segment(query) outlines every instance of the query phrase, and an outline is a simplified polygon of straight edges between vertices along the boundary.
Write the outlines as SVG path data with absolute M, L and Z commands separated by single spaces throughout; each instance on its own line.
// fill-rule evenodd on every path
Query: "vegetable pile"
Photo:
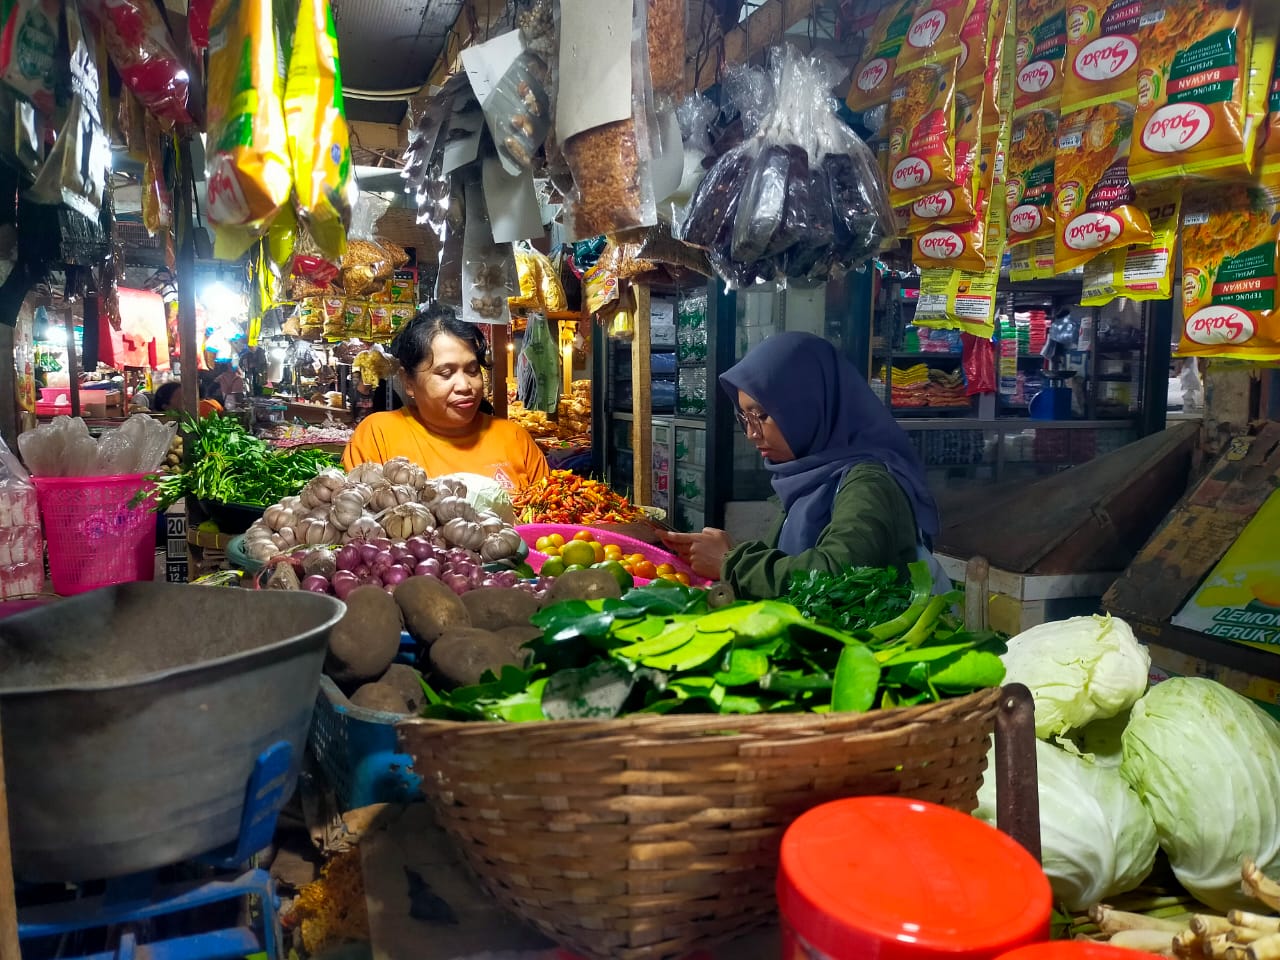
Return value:
M 580 477 L 567 470 L 553 470 L 548 477 L 527 487 L 513 496 L 513 502 L 522 523 L 588 524 L 605 522 L 626 523 L 644 520 L 644 513 L 602 482 Z
M 276 452 L 265 442 L 252 435 L 237 419 L 229 417 L 207 417 L 199 419 L 188 417 L 182 421 L 181 430 L 191 454 L 191 468 L 155 477 L 158 509 L 162 510 L 189 495 L 201 500 L 239 505 L 264 507 L 296 494 L 320 471 L 333 466 L 332 456 L 313 450 Z
M 461 548 L 477 553 L 481 562 L 500 561 L 517 555 L 523 546 L 520 535 L 496 513 L 473 506 L 466 483 L 454 477 L 428 478 L 423 468 L 400 456 L 381 464 L 364 462 L 347 475 L 336 469 L 325 469 L 307 481 L 297 496 L 290 496 L 268 508 L 245 534 L 245 553 L 261 562 L 300 545 L 315 546 L 360 543 L 383 539 L 403 544 L 414 538 L 424 538 L 433 549 Z
M 480 683 L 441 694 L 429 690 L 425 716 L 448 719 L 525 721 L 689 712 L 736 714 L 851 711 L 920 704 L 999 684 L 1005 673 L 998 656 L 1005 648 L 996 634 L 964 632 L 947 611 L 957 596 L 931 598 L 927 566 L 912 565 L 913 588 L 907 600 L 886 611 L 887 619 L 851 634 L 809 620 L 793 606 L 778 601 L 734 602 L 723 586 L 707 591 L 659 581 L 619 596 L 616 584 L 599 580 L 597 597 L 553 602 L 531 618 L 541 634 L 527 644 L 532 659 L 526 668 L 510 666 L 489 673 Z M 548 601 L 558 600 L 563 584 L 598 571 L 568 573 L 554 582 Z

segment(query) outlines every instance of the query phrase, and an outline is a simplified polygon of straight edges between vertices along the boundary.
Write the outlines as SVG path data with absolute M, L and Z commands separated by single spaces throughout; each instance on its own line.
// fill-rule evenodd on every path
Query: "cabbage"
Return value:
M 1010 639 L 1003 659 L 1006 669 L 1005 683 L 1022 683 L 1030 689 L 1035 703 L 1036 736 L 1042 739 L 1064 734 L 1097 720 L 1113 717 L 1130 708 L 1142 695 L 1148 683 L 1150 658 L 1125 621 L 1106 616 L 1086 616 L 1038 625 Z
M 1037 741 L 1038 787 L 1041 827 L 1042 865 L 1057 901 L 1076 912 L 1110 896 L 1137 888 L 1151 871 L 1158 846 L 1155 824 L 1137 796 L 1114 769 L 1102 766 L 1042 741 Z M 976 816 L 995 825 L 995 778 L 985 777 L 979 792 Z M 990 757 L 987 770 L 994 770 L 994 757 Z
M 516 524 L 516 514 L 508 491 L 494 479 L 473 473 L 456 473 L 449 476 L 464 483 L 467 489 L 466 499 L 479 511 L 491 511 L 501 518 L 506 524 Z
M 1257 908 L 1240 890 L 1241 862 L 1249 856 L 1273 879 L 1280 876 L 1280 724 L 1244 697 L 1209 679 L 1176 677 L 1154 686 L 1135 706 L 1122 739 L 1121 775 L 1133 786 L 1152 815 L 1162 845 L 1180 882 L 1197 898 L 1219 911 Z

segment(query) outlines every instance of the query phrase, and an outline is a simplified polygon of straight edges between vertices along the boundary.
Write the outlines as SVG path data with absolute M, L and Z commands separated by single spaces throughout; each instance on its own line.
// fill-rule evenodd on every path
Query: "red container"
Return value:
M 993 960 L 1010 949 L 1048 940 L 1052 899 L 1048 881 L 1036 860 L 1009 836 L 965 814 L 930 803 L 898 797 L 860 797 L 828 803 L 806 812 L 783 835 L 777 891 L 783 929 L 783 960 Z
M 998 960 L 1162 960 L 1158 955 L 1140 951 L 1084 941 L 1058 941 L 1020 948 L 1002 955 Z

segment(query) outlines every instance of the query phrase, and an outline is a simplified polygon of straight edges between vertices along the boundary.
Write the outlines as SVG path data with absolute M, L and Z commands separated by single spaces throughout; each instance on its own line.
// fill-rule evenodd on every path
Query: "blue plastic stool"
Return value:
M 278 812 L 289 794 L 292 747 L 282 740 L 263 752 L 257 760 L 248 785 L 237 842 L 197 858 L 197 862 L 229 873 L 217 879 L 156 886 L 156 870 L 108 881 L 104 895 L 25 909 L 18 912 L 19 941 L 115 926 L 126 926 L 114 951 L 85 954 L 72 960 L 232 960 L 262 953 L 269 960 L 279 960 L 282 952 L 278 897 L 269 874 L 260 868 L 241 872 L 252 856 L 271 844 Z M 247 896 L 256 897 L 261 909 L 261 930 L 238 926 L 140 944 L 132 926 Z

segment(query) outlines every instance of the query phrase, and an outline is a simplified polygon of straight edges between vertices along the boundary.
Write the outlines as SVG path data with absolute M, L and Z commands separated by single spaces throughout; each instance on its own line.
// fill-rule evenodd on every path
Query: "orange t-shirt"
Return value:
M 413 414 L 410 407 L 371 414 L 357 426 L 343 454 L 343 466 L 348 470 L 369 461 L 381 463 L 400 455 L 422 466 L 431 477 L 457 473 L 473 473 L 493 478 L 510 491 L 521 489 L 549 475 L 549 468 L 542 452 L 525 429 L 509 421 L 480 413 L 478 431 L 466 437 L 442 437 L 429 432 Z

